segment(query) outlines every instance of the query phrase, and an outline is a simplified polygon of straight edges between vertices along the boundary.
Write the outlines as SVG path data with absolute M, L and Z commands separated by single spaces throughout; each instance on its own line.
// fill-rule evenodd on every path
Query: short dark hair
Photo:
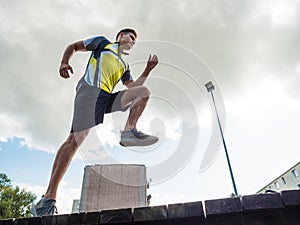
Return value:
M 135 30 L 130 28 L 125 28 L 121 30 L 117 33 L 116 37 L 116 41 L 121 33 L 126 33 L 124 34 L 129 33 L 130 33 L 130 32 L 134 34 L 135 38 L 137 38 L 137 34 Z

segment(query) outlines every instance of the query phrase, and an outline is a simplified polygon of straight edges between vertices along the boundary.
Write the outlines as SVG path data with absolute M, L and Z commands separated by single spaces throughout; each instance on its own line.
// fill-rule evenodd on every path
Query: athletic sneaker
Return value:
M 120 145 L 125 146 L 144 146 L 151 145 L 155 143 L 159 140 L 158 137 L 157 137 L 143 133 L 135 128 L 132 129 L 127 131 L 122 131 L 121 134 L 121 138 Z
M 42 198 L 37 204 L 33 205 L 31 209 L 31 212 L 33 216 L 53 215 L 55 212 L 57 215 L 57 210 L 55 205 L 56 201 L 53 199 L 46 198 Z

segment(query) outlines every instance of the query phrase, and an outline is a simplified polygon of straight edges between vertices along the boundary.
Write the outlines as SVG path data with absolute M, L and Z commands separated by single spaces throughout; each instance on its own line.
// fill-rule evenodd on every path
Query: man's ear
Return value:
M 124 33 L 122 31 L 119 35 L 118 40 L 116 41 L 120 41 L 120 40 L 124 35 Z

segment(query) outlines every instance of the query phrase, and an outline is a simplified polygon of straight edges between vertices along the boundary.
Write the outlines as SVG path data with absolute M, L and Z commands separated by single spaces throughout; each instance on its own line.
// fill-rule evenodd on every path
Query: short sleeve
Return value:
M 106 42 L 110 42 L 103 36 L 98 36 L 94 37 L 84 40 L 83 43 L 86 49 L 86 50 L 91 51 L 95 50 L 99 45 L 100 43 L 105 41 Z
M 133 79 L 130 72 L 130 69 L 127 69 L 123 75 L 121 79 L 123 83 L 123 84 L 127 81 L 132 81 Z

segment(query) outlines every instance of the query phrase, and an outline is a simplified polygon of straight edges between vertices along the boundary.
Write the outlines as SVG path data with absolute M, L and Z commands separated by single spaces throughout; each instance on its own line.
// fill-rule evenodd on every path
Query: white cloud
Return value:
M 185 198 L 183 194 L 180 195 L 176 194 L 177 195 L 173 194 L 168 195 L 166 194 L 160 194 L 159 192 L 151 191 L 151 188 L 148 194 L 151 194 L 152 197 L 150 201 L 150 206 L 155 206 L 171 204 L 186 202 L 184 200 Z
M 255 84 L 255 89 L 246 92 L 239 96 L 230 99 L 226 99 L 226 108 L 228 113 L 239 115 L 254 115 L 257 113 L 261 114 L 263 111 L 266 116 L 272 116 L 276 113 L 280 113 L 281 112 L 276 110 L 280 109 L 285 112 L 287 109 L 291 111 L 297 110 L 296 111 L 300 110 L 299 105 L 299 99 L 292 98 L 286 90 L 285 85 L 290 84 L 287 82 L 283 82 L 279 80 L 275 80 L 271 78 L 261 80 Z
M 297 65 L 296 69 L 296 73 L 300 73 L 300 61 Z
M 296 18 L 297 20 L 297 14 L 299 10 L 299 3 L 293 0 L 287 0 L 289 1 L 283 0 L 275 2 L 274 1 L 270 1 L 270 4 L 266 7 L 270 7 L 269 8 L 272 20 L 275 25 L 294 25 L 293 22 Z
M 298 2 L 294 0 L 278 0 L 274 1 L 270 0 L 265 0 L 267 1 L 254 1 L 252 7 L 253 7 L 251 19 L 253 19 L 257 22 L 265 22 L 270 23 L 273 27 L 295 26 L 295 23 L 293 21 L 297 20 L 299 11 L 299 2 Z
M 13 136 L 22 137 L 28 137 L 28 135 L 23 132 L 22 127 L 22 123 L 19 121 L 18 121 L 10 115 L 0 114 L 0 122 L 3 128 L 6 128 L 0 130 L 0 141 L 5 142 L 9 139 L 7 138 L 12 138 Z

